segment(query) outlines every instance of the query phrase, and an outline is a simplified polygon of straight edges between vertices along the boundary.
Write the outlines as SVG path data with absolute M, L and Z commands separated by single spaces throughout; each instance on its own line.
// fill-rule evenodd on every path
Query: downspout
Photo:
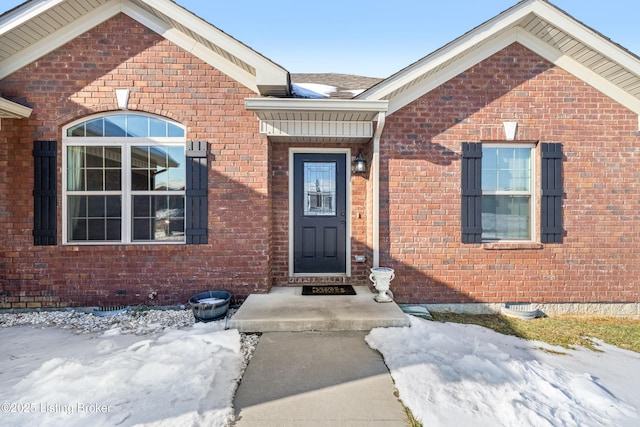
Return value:
M 372 217 L 373 249 L 373 267 L 379 267 L 380 261 L 380 143 L 381 137 L 385 123 L 386 116 L 385 112 L 378 112 L 377 125 L 374 135 L 373 142 L 372 173 L 373 213 Z

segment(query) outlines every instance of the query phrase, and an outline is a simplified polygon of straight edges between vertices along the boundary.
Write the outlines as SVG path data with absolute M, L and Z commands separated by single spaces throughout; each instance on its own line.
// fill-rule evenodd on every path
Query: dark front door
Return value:
M 346 156 L 339 154 L 294 153 L 294 189 L 294 219 L 294 273 L 346 273 Z

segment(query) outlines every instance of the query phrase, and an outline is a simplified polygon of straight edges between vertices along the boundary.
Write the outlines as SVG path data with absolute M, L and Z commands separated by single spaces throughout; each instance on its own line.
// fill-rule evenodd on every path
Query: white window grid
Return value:
M 132 202 L 133 196 L 140 195 L 164 196 L 171 195 L 185 195 L 185 190 L 163 190 L 135 191 L 131 190 L 132 185 L 131 178 L 131 167 L 130 146 L 186 147 L 186 137 L 70 137 L 66 135 L 68 129 L 82 122 L 95 119 L 109 115 L 108 113 L 89 117 L 85 117 L 68 125 L 63 128 L 62 175 L 62 204 L 63 244 L 84 245 L 106 245 L 131 244 L 135 245 L 162 244 L 182 244 L 186 242 L 173 240 L 165 241 L 149 240 L 141 241 L 133 240 L 133 209 Z M 121 166 L 121 191 L 67 191 L 67 148 L 75 146 L 82 147 L 91 145 L 109 147 L 119 147 L 122 153 Z M 121 241 L 70 241 L 68 233 L 68 197 L 73 195 L 92 196 L 120 196 L 122 205 L 121 236 Z M 172 122 L 174 124 L 184 129 L 182 125 Z M 160 119 L 170 121 L 164 118 Z M 145 115 L 140 113 L 135 114 Z
M 535 240 L 535 233 L 537 221 L 536 210 L 537 201 L 536 190 L 537 186 L 536 173 L 535 150 L 537 144 L 527 143 L 508 143 L 482 143 L 482 148 L 526 148 L 530 149 L 530 185 L 528 191 L 510 190 L 512 191 L 500 190 L 493 191 L 489 190 L 482 190 L 482 195 L 495 196 L 505 195 L 512 196 L 530 196 L 530 229 L 529 231 L 530 239 L 526 240 L 500 239 L 483 239 L 483 241 L 490 242 L 498 242 L 502 241 L 509 242 L 530 242 Z

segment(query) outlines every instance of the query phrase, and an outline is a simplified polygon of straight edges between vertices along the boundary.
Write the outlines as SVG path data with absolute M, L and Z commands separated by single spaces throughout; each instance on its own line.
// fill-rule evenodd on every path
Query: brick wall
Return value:
M 369 180 L 367 176 L 351 175 L 351 236 L 352 258 L 351 278 L 347 279 L 339 277 L 319 277 L 289 278 L 289 194 L 288 190 L 289 182 L 289 149 L 293 147 L 300 148 L 351 148 L 352 156 L 356 155 L 361 148 L 365 154 L 368 146 L 361 144 L 322 144 L 272 143 L 270 162 L 271 168 L 273 204 L 273 246 L 273 284 L 278 286 L 297 285 L 301 283 L 313 283 L 346 282 L 357 285 L 364 285 L 368 283 L 368 265 L 371 261 L 371 253 L 367 227 L 370 222 L 370 212 L 367 205 L 371 193 L 368 187 Z M 355 263 L 353 255 L 367 255 L 367 263 Z M 347 168 L 352 167 L 348 163 Z
M 118 15 L 0 82 L 0 92 L 6 97 L 19 97 L 35 108 L 29 120 L 3 120 L 0 132 L 0 239 L 4 242 L 0 251 L 0 308 L 133 304 L 141 303 L 165 305 L 185 302 L 195 293 L 211 289 L 227 289 L 240 299 L 252 292 L 267 292 L 271 262 L 268 236 L 271 224 L 267 176 L 269 147 L 266 138 L 258 133 L 258 123 L 254 114 L 244 110 L 244 98 L 256 95 L 232 79 L 124 15 Z M 209 141 L 211 145 L 209 180 L 209 243 L 205 245 L 167 245 L 91 246 L 61 245 L 61 197 L 58 198 L 58 246 L 34 247 L 31 233 L 33 226 L 33 171 L 31 150 L 35 139 L 61 140 L 62 125 L 88 115 L 116 109 L 115 88 L 131 88 L 129 109 L 161 115 L 186 125 L 188 139 Z M 158 296 L 151 301 L 147 294 L 156 291 Z
M 391 283 L 397 300 L 403 302 L 451 303 L 460 302 L 640 302 L 640 140 L 637 116 L 591 87 L 515 43 L 388 117 L 382 140 L 381 215 L 381 264 L 396 268 L 396 279 Z M 460 156 L 462 143 L 504 139 L 503 121 L 518 121 L 517 139 L 562 143 L 564 154 L 564 240 L 562 244 L 545 244 L 540 248 L 506 246 L 513 249 L 491 250 L 480 244 L 462 244 L 460 220 Z
M 192 294 L 209 289 L 227 289 L 240 299 L 253 292 L 266 292 L 271 285 L 293 284 L 288 275 L 288 150 L 291 144 L 270 144 L 259 132 L 255 115 L 244 110 L 244 99 L 256 94 L 122 14 L 110 20 L 0 82 L 0 92 L 6 97 L 23 99 L 35 108 L 30 120 L 3 120 L 0 135 L 0 246 L 0 308 L 50 307 L 74 305 L 165 304 L 184 303 Z M 567 73 L 517 45 L 512 45 L 388 117 L 381 146 L 381 264 L 397 269 L 392 288 L 398 302 L 640 302 L 640 265 L 637 250 L 640 245 L 640 139 L 637 116 Z M 62 125 L 95 113 L 116 109 L 115 88 L 131 88 L 130 110 L 158 114 L 186 125 L 187 138 L 211 142 L 209 181 L 209 245 L 33 246 L 32 144 L 35 139 L 61 139 Z M 517 139 L 564 143 L 564 242 L 533 248 L 525 246 L 488 249 L 484 245 L 460 243 L 460 152 L 462 142 L 504 139 L 503 121 L 518 121 Z M 371 180 L 365 176 L 352 176 L 352 254 L 367 254 L 368 264 L 352 264 L 353 283 L 365 285 L 371 260 Z M 360 147 L 370 156 L 371 145 L 349 145 L 355 155 Z M 62 199 L 58 199 L 59 244 Z

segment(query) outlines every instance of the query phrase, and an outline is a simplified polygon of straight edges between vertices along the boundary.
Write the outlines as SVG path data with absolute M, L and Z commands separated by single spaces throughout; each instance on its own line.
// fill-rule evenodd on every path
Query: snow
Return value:
M 321 99 L 329 97 L 330 93 L 336 92 L 337 88 L 333 86 L 321 84 L 313 83 L 291 83 L 292 88 L 294 97 L 302 98 Z
M 316 83 L 292 83 L 293 96 L 299 98 L 323 99 L 331 96 L 331 94 L 338 92 L 338 88 L 335 86 Z M 352 98 L 367 90 L 365 89 L 351 89 L 349 90 L 341 90 L 342 92 L 351 94 Z
M 204 298 L 198 300 L 198 303 L 207 304 L 213 305 L 225 302 L 227 301 L 225 299 L 215 298 Z
M 1 406 L 0 426 L 36 425 L 41 426 L 229 426 L 233 418 L 233 396 L 246 362 L 245 336 L 225 327 L 226 322 L 195 323 L 183 313 L 167 311 L 137 317 L 129 313 L 105 318 L 88 315 L 66 314 L 42 320 L 42 315 L 6 319 L 8 315 L 0 315 L 0 401 Z M 500 334 L 478 326 L 440 323 L 412 317 L 410 328 L 376 328 L 365 338 L 371 347 L 381 352 L 398 388 L 400 399 L 425 426 L 473 425 L 478 426 L 634 426 L 640 424 L 640 354 L 599 343 L 600 353 L 581 348 L 569 350 Z
M 0 426 L 36 425 L 41 426 L 128 426 L 137 425 L 160 426 L 226 426 L 233 417 L 232 400 L 244 361 L 240 348 L 240 335 L 237 330 L 224 330 L 225 321 L 208 323 L 198 323 L 183 329 L 170 329 L 150 335 L 123 335 L 120 328 L 114 328 L 101 333 L 77 334 L 70 330 L 48 327 L 17 326 L 0 329 L 0 382 L 4 385 L 0 391 L 1 416 Z
M 431 426 L 472 425 L 477 426 L 636 426 L 640 423 L 640 354 L 600 343 L 598 352 L 580 348 L 570 350 L 499 334 L 491 330 L 477 326 L 433 322 L 413 317 L 411 328 L 380 328 L 372 330 L 367 339 L 368 345 L 381 352 L 399 391 L 399 397 L 421 423 Z

